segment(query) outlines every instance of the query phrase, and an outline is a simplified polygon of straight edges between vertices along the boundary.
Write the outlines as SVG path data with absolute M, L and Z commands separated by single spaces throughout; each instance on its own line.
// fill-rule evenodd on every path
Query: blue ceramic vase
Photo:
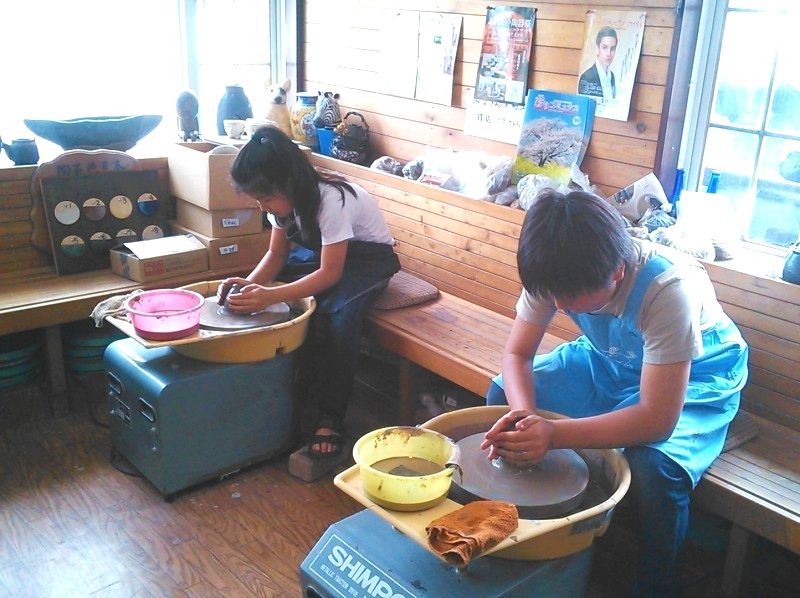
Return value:
M 225 135 L 223 120 L 234 119 L 243 120 L 253 117 L 252 108 L 250 102 L 241 86 L 235 85 L 233 86 L 226 86 L 226 90 L 218 105 L 217 118 L 217 127 L 219 135 Z

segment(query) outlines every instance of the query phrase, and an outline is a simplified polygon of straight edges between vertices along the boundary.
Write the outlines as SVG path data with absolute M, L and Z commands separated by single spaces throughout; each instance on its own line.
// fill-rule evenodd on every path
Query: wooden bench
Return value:
M 486 203 L 376 171 L 314 155 L 316 166 L 337 172 L 368 189 L 377 199 L 397 242 L 396 249 L 405 270 L 437 286 L 443 292 L 436 301 L 401 309 L 370 312 L 368 334 L 372 339 L 401 358 L 399 421 L 411 424 L 417 399 L 417 370 L 421 367 L 477 394 L 484 396 L 492 376 L 501 370 L 502 349 L 509 332 L 521 286 L 517 275 L 515 253 L 523 212 Z M 742 409 L 752 416 L 759 430 L 755 438 L 721 456 L 703 477 L 694 495 L 694 504 L 732 522 L 723 578 L 724 595 L 737 595 L 746 558 L 749 534 L 754 533 L 800 555 L 800 317 L 800 287 L 746 273 L 740 264 L 706 264 L 721 302 L 743 331 L 751 347 L 750 380 L 743 395 Z M 564 314 L 557 314 L 542 345 L 543 353 L 578 335 L 576 327 Z
M 480 396 L 485 396 L 492 377 L 500 371 L 503 346 L 510 332 L 513 319 L 467 301 L 449 293 L 441 293 L 437 299 L 421 305 L 391 310 L 373 310 L 369 317 L 368 335 L 381 346 L 401 357 L 398 418 L 400 423 L 413 425 L 417 395 L 417 368 L 424 368 Z M 547 353 L 563 342 L 562 338 L 546 333 L 540 352 Z

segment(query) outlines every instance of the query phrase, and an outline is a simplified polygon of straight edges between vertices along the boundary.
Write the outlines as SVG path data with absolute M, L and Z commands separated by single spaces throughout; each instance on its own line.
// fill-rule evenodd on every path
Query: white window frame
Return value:
M 758 135 L 759 141 L 750 178 L 755 181 L 759 160 L 765 137 L 792 139 L 799 139 L 795 135 L 765 134 L 766 120 L 769 116 L 769 107 L 764 113 L 763 119 L 757 132 L 735 126 L 711 124 L 710 119 L 725 22 L 728 12 L 728 0 L 707 0 L 702 3 L 702 8 L 688 100 L 686 117 L 678 163 L 684 167 L 684 187 L 689 190 L 702 190 L 702 167 L 707 135 L 709 127 L 733 131 L 741 131 Z M 765 244 L 749 241 L 742 238 L 742 243 L 753 249 L 773 254 L 784 254 L 787 249 Z M 767 97 L 771 96 L 777 61 L 774 60 Z M 743 9 L 733 9 L 737 11 L 748 12 Z

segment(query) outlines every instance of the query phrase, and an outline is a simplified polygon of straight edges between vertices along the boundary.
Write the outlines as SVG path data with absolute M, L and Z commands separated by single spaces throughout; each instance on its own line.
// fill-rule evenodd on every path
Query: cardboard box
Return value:
M 259 233 L 263 231 L 262 214 L 260 208 L 247 208 L 216 210 L 210 211 L 188 202 L 181 200 L 176 200 L 176 220 L 179 225 L 213 238 L 230 237 Z
M 230 209 L 257 206 L 245 197 L 237 194 L 230 179 L 230 170 L 237 154 L 211 154 L 211 150 L 219 146 L 213 143 L 196 142 L 194 143 L 178 143 L 171 145 L 168 152 L 169 177 L 171 194 L 178 198 L 209 210 Z
M 208 270 L 208 251 L 200 240 L 191 235 L 178 235 L 169 237 L 127 243 L 110 249 L 111 268 L 114 273 L 138 282 L 148 282 Z
M 173 231 L 184 234 L 193 234 L 208 249 L 209 267 L 212 270 L 240 267 L 244 269 L 254 267 L 264 256 L 268 248 L 271 234 L 270 230 L 254 234 L 220 238 L 213 238 L 187 228 L 175 223 L 171 223 Z

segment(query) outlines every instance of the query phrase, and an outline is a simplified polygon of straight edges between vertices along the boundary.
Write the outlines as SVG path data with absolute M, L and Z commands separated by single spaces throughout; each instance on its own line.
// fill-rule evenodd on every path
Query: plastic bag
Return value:
M 627 220 L 634 224 L 638 224 L 648 209 L 660 208 L 666 211 L 671 209 L 661 183 L 653 172 L 649 174 L 607 198 Z
M 383 156 L 372 162 L 370 168 L 390 173 L 391 174 L 399 176 L 403 176 L 403 171 L 404 167 L 403 163 L 392 157 L 388 156 Z
M 478 151 L 460 151 L 430 148 L 425 156 L 424 165 L 419 181 L 458 192 L 474 199 L 491 200 L 493 196 L 508 187 L 511 177 L 512 159 L 506 156 L 494 156 Z

